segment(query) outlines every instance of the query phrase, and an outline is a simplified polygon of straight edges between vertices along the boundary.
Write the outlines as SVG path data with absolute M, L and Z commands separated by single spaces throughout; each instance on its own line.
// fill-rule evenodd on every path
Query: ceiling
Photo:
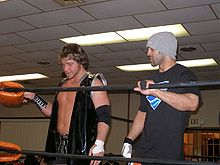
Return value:
M 36 87 L 49 86 L 56 86 L 61 79 L 62 69 L 58 62 L 58 55 L 59 51 L 65 43 L 59 40 L 60 38 L 105 32 L 163 25 L 170 24 L 182 24 L 191 36 L 178 38 L 179 44 L 179 48 L 186 47 L 194 47 L 197 49 L 192 52 L 184 52 L 179 50 L 178 60 L 200 59 L 213 57 L 219 65 L 220 63 L 220 0 L 85 0 L 85 2 L 77 6 L 62 6 L 52 0 L 10 0 L 0 3 L 0 76 L 7 75 L 31 73 L 39 72 L 51 78 L 31 81 L 20 82 L 26 86 Z M 149 63 L 144 51 L 146 42 L 145 40 L 140 42 L 131 42 L 115 44 L 84 47 L 90 59 L 90 71 L 94 73 L 99 72 L 103 73 L 108 81 L 109 85 L 116 85 L 131 84 L 135 85 L 137 80 L 145 79 L 153 71 L 135 72 L 124 72 L 116 68 L 117 65 Z M 220 66 L 218 66 L 191 69 L 197 76 L 199 80 L 215 80 L 220 79 Z M 46 65 L 39 64 L 39 62 L 50 62 Z

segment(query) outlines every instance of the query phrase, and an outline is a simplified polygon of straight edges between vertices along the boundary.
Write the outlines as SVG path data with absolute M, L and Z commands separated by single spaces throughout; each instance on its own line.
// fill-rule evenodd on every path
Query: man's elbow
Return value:
M 197 100 L 191 102 L 190 104 L 189 111 L 192 111 L 193 112 L 197 110 L 199 106 L 199 99 L 195 99 Z
M 194 112 L 195 111 L 198 109 L 198 105 L 196 106 L 191 106 L 191 107 L 190 111 Z

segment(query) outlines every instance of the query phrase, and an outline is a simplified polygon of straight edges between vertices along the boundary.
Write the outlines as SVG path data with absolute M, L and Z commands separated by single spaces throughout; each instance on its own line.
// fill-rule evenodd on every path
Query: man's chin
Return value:
M 156 64 L 152 63 L 151 64 L 152 67 L 158 66 Z
M 150 59 L 149 62 L 153 68 L 155 65 Z
M 68 74 L 66 77 L 68 80 L 72 78 L 72 76 L 68 76 Z

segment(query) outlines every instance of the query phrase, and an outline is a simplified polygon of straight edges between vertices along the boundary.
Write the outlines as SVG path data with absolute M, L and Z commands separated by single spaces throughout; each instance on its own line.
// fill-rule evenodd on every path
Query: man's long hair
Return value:
M 61 59 L 65 58 L 69 58 L 75 60 L 77 63 L 82 64 L 85 70 L 88 70 L 89 65 L 89 61 L 88 57 L 86 53 L 81 47 L 80 45 L 76 44 L 72 43 L 74 44 L 68 44 L 63 47 L 59 55 L 59 61 L 61 61 Z

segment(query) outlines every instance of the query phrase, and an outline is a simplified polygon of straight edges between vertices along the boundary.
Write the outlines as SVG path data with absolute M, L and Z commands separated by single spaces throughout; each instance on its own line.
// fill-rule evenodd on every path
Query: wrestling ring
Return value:
M 110 156 L 106 155 L 102 157 L 96 156 L 89 156 L 73 154 L 68 154 L 52 153 L 40 151 L 26 150 L 22 150 L 20 146 L 9 142 L 0 141 L 0 164 L 7 162 L 13 162 L 18 160 L 25 155 L 43 157 L 52 157 L 68 159 L 85 159 L 89 160 L 112 161 L 116 161 L 129 163 L 133 162 L 136 165 L 141 165 L 142 163 L 146 164 L 175 165 L 216 165 L 220 163 L 210 162 L 204 162 L 182 161 L 161 160 L 157 159 L 137 158 L 124 158 L 120 156 Z M 20 86 L 10 87 L 1 85 L 0 91 L 8 93 L 18 93 L 26 91 L 27 92 L 43 93 L 54 92 L 63 92 L 80 91 L 84 90 L 85 91 L 133 91 L 135 86 L 129 85 L 124 85 L 102 86 L 80 87 L 54 87 L 32 88 L 25 88 Z M 195 87 L 204 88 L 206 87 L 211 88 L 220 87 L 220 79 L 215 81 L 200 81 L 180 83 L 156 84 L 150 85 L 147 89 L 154 89 L 175 88 L 180 88 Z M 141 85 L 141 89 L 146 89 L 146 82 L 142 80 Z M 219 160 L 220 160 L 220 157 L 215 157 Z

